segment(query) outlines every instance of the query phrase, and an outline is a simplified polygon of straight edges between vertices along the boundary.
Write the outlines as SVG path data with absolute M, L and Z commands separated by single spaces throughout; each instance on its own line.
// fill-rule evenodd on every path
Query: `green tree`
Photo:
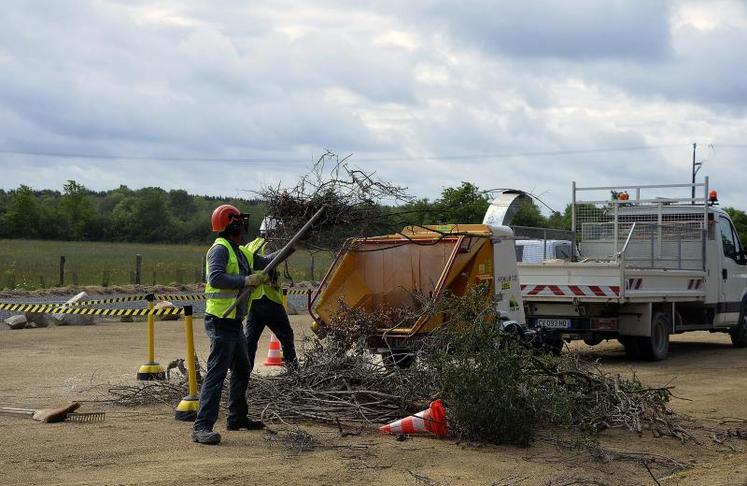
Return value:
M 435 223 L 438 219 L 438 214 L 439 210 L 435 208 L 433 204 L 426 198 L 411 201 L 403 205 L 391 208 L 390 213 L 390 218 L 393 231 L 397 231 L 408 225 L 426 225 Z
M 196 211 L 195 197 L 190 195 L 184 190 L 178 189 L 180 190 L 171 190 L 168 195 L 169 205 L 172 215 L 182 221 L 186 221 Z
M 85 187 L 73 180 L 69 180 L 63 187 L 64 191 L 61 202 L 61 208 L 69 228 L 69 237 L 78 240 L 87 236 L 87 230 L 95 217 L 95 214 L 93 202 L 89 196 Z
M 742 244 L 743 249 L 744 245 L 747 240 L 747 212 L 730 207 L 724 209 L 729 215 L 733 222 L 738 234 Z
M 110 238 L 116 241 L 125 241 L 132 239 L 133 231 L 135 224 L 133 216 L 133 208 L 135 201 L 135 197 L 126 197 L 121 199 L 113 209 L 109 221 L 109 225 L 108 234 Z
M 546 218 L 542 215 L 540 210 L 531 198 L 521 203 L 521 204 L 511 223 L 512 226 L 544 227 L 548 226 Z
M 13 191 L 3 219 L 8 234 L 15 238 L 32 238 L 37 237 L 39 233 L 40 209 L 36 196 L 31 188 L 22 184 L 19 188 Z
M 168 200 L 167 195 L 164 190 L 156 187 L 150 187 L 136 191 L 136 197 L 132 209 L 132 222 L 135 223 L 131 227 L 132 237 L 137 240 L 146 242 L 167 241 L 175 241 L 176 239 L 172 231 L 172 219 L 168 205 Z
M 463 181 L 460 186 L 453 188 L 446 188 L 442 191 L 441 198 L 436 201 L 434 205 L 440 214 L 436 217 L 443 223 L 481 223 L 489 204 L 488 196 L 484 193 L 480 192 L 477 186 L 469 182 Z
M 548 227 L 555 229 L 566 230 L 571 230 L 572 224 L 572 207 L 569 203 L 562 214 L 558 212 L 553 212 L 547 219 L 547 223 Z

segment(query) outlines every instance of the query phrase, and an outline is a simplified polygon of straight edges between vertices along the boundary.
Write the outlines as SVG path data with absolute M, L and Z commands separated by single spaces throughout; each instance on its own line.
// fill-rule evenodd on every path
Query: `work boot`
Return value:
M 193 430 L 191 436 L 193 441 L 201 444 L 212 445 L 216 445 L 220 443 L 221 437 L 219 433 L 207 430 Z
M 236 420 L 228 420 L 227 422 L 226 429 L 233 431 L 242 429 L 253 430 L 258 430 L 262 429 L 266 426 L 260 421 L 249 419 L 248 417 L 244 417 L 244 418 Z

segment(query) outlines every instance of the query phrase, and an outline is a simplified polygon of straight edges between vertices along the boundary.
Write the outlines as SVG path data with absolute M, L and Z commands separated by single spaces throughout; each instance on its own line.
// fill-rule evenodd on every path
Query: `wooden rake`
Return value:
M 46 423 L 65 422 L 90 423 L 97 422 L 103 422 L 105 419 L 105 412 L 79 413 L 74 412 L 81 406 L 79 402 L 72 402 L 66 406 L 57 408 L 36 409 L 32 409 L 9 407 L 0 407 L 0 413 L 25 416 L 31 417 L 34 420 Z

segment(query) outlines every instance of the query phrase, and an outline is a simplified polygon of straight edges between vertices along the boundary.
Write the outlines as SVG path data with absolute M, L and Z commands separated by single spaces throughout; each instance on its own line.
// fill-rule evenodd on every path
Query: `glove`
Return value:
M 244 287 L 251 287 L 255 288 L 269 281 L 269 277 L 263 273 L 256 273 L 245 277 L 244 282 Z

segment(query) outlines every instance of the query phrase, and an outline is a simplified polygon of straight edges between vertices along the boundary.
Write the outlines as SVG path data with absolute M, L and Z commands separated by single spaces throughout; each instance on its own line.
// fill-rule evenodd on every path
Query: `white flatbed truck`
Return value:
M 582 339 L 591 346 L 607 339 L 619 339 L 629 357 L 661 361 L 667 357 L 670 335 L 690 331 L 728 332 L 735 347 L 747 347 L 747 258 L 729 215 L 717 206 L 717 194 L 709 190 L 707 177 L 704 183 L 613 187 L 578 187 L 573 182 L 572 229 L 578 254 L 572 261 L 551 260 L 540 263 L 518 263 L 518 271 L 527 326 L 558 342 Z

